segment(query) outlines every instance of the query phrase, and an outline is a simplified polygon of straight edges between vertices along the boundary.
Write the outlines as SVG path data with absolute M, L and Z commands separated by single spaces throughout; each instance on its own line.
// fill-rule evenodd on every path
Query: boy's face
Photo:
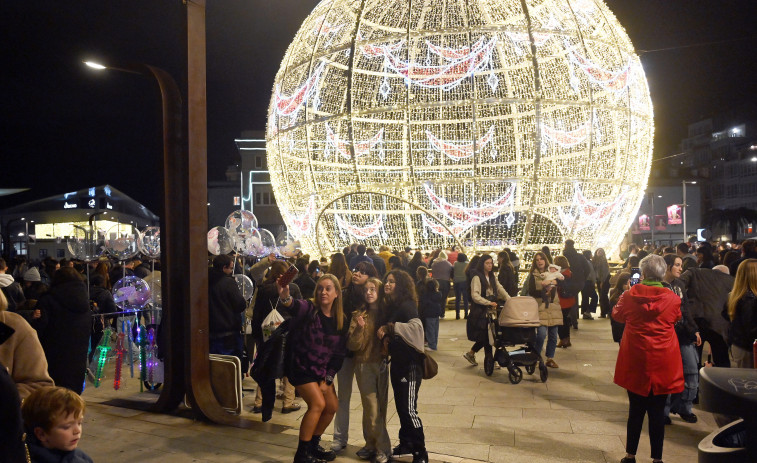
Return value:
M 45 448 L 72 451 L 77 447 L 82 431 L 83 414 L 77 417 L 72 413 L 64 417 L 59 416 L 48 433 L 39 427 L 35 428 L 35 434 Z

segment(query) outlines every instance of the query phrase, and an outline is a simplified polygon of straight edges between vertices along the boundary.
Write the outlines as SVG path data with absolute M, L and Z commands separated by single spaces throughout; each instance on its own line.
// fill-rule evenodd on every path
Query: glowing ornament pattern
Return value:
M 563 147 L 573 147 L 586 141 L 590 132 L 590 128 L 589 124 L 585 124 L 575 130 L 569 131 L 556 129 L 545 124 L 542 124 L 542 135 L 548 140 L 558 144 Z
M 153 384 L 157 382 L 156 377 L 156 372 L 159 362 L 157 355 L 157 350 L 158 348 L 156 338 L 155 330 L 152 326 L 148 331 L 147 336 L 146 358 L 147 366 L 147 376 L 146 380 L 149 384 Z
M 340 231 L 340 235 L 344 236 L 346 234 L 360 240 L 364 240 L 373 236 L 378 236 L 381 232 L 384 226 L 383 217 L 379 216 L 371 223 L 364 226 L 358 226 L 351 224 L 341 217 L 337 215 L 335 218 Z
M 478 139 L 475 143 L 471 142 L 463 144 L 457 144 L 441 140 L 435 136 L 430 130 L 425 132 L 431 146 L 436 150 L 442 153 L 454 161 L 458 161 L 472 157 L 474 154 L 474 148 L 481 150 L 487 146 L 492 139 L 494 134 L 494 125 L 492 125 L 484 136 Z M 430 161 L 434 159 L 430 154 Z
M 353 158 L 349 148 L 350 143 L 339 139 L 328 124 L 326 124 L 328 146 L 335 148 L 338 153 L 345 159 L 349 160 Z M 355 157 L 358 158 L 370 154 L 370 150 L 374 148 L 378 144 L 382 142 L 384 134 L 384 128 L 374 135 L 370 140 L 359 142 L 354 145 L 354 149 Z M 383 149 L 379 153 L 380 160 L 384 158 Z M 323 154 L 327 155 L 328 151 Z
M 428 182 L 424 188 L 429 199 L 434 206 L 440 213 L 453 222 L 454 225 L 470 228 L 483 223 L 500 215 L 507 206 L 512 204 L 515 191 L 515 185 L 511 185 L 502 196 L 491 202 L 487 202 L 479 206 L 465 206 L 461 204 L 452 204 L 439 195 L 435 193 Z
M 570 58 L 571 62 L 577 65 L 588 77 L 590 81 L 600 85 L 606 89 L 615 92 L 622 92 L 628 88 L 631 72 L 631 60 L 629 59 L 626 65 L 619 71 L 614 72 L 600 66 L 581 55 L 570 47 Z M 571 74 L 571 83 L 576 90 L 578 86 L 577 79 L 574 74 Z M 571 73 L 574 71 L 571 66 Z
M 273 191 L 289 232 L 298 239 L 304 253 L 327 255 L 357 240 L 375 248 L 381 245 L 427 249 L 460 245 L 468 252 L 500 250 L 505 242 L 526 256 L 545 245 L 557 248 L 569 237 L 580 248 L 595 248 L 600 242 L 612 254 L 636 214 L 649 176 L 654 132 L 652 105 L 643 68 L 625 31 L 602 0 L 540 0 L 418 1 L 396 0 L 372 1 L 330 0 L 319 3 L 300 28 L 285 56 L 275 79 L 269 107 L 266 147 Z M 577 184 L 591 205 L 600 206 L 622 197 L 609 213 L 593 215 L 585 208 L 570 205 Z M 597 223 L 584 227 L 587 212 Z
M 566 212 L 565 208 L 558 207 L 558 213 L 563 225 L 568 229 L 571 229 L 576 231 L 588 228 L 594 228 L 603 223 L 605 220 L 613 215 L 626 198 L 627 192 L 626 190 L 613 200 L 608 202 L 600 203 L 587 199 L 582 190 L 580 185 L 576 184 L 574 189 L 573 204 L 570 208 L 573 212 Z
M 439 88 L 445 90 L 453 89 L 474 72 L 483 70 L 491 65 L 492 53 L 496 43 L 496 37 L 487 41 L 482 37 L 467 54 L 464 49 L 452 50 L 436 47 L 430 49 L 451 62 L 440 65 L 424 65 L 403 59 L 398 56 L 399 49 L 397 45 L 372 48 L 369 56 L 383 56 L 385 68 L 405 78 L 406 83 L 429 88 Z

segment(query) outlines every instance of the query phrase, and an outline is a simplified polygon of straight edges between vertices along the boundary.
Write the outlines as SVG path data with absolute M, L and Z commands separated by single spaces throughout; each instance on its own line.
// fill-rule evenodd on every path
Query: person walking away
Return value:
M 380 300 L 383 283 L 377 278 L 369 278 L 365 284 L 364 297 L 364 304 L 354 310 L 349 328 L 347 346 L 350 351 L 354 352 L 355 373 L 363 410 L 362 421 L 365 446 L 357 452 L 357 456 L 364 460 L 371 460 L 375 463 L 386 463 L 391 455 L 391 443 L 386 426 L 386 419 L 388 399 L 388 366 L 382 355 L 381 342 L 376 334 L 380 320 Z
M 442 297 L 438 287 L 437 281 L 431 278 L 426 278 L 425 281 L 420 282 L 416 285 L 418 296 L 419 311 L 421 315 L 424 328 L 425 337 L 428 342 L 428 348 L 436 352 L 438 345 L 439 319 L 443 311 L 442 304 Z
M 226 255 L 218 255 L 213 260 L 213 265 L 208 274 L 208 306 L 209 310 L 208 321 L 210 342 L 209 347 L 209 353 L 216 354 L 237 356 L 242 363 L 243 357 L 242 316 L 247 304 L 232 275 L 234 264 L 233 257 Z
M 512 297 L 518 296 L 518 276 L 514 268 L 511 263 L 509 255 L 505 250 L 498 253 L 498 265 L 499 271 L 497 277 L 499 282 L 505 289 L 508 294 Z
M 674 324 L 681 319 L 680 298 L 672 291 L 662 286 L 662 280 L 666 271 L 665 259 L 656 255 L 651 255 L 641 260 L 640 265 L 643 280 L 621 296 L 612 313 L 614 319 L 625 324 L 615 369 L 614 382 L 626 390 L 629 398 L 629 414 L 627 423 L 626 454 L 620 463 L 634 463 L 645 413 L 649 419 L 648 428 L 652 458 L 655 463 L 662 462 L 663 446 L 665 429 L 664 418 L 665 403 L 669 394 L 682 392 L 684 388 L 682 361 Z
M 753 343 L 757 338 L 757 259 L 748 259 L 741 262 L 737 270 L 733 289 L 729 295 L 727 306 L 727 314 L 731 324 L 728 340 L 730 344 L 735 367 L 740 368 L 754 368 Z
M 561 307 L 555 300 L 557 289 L 555 280 L 545 280 L 542 276 L 547 270 L 547 258 L 542 252 L 536 252 L 529 272 L 527 285 L 529 295 L 535 299 L 539 305 L 539 311 L 540 325 L 537 330 L 537 335 L 535 345 L 537 352 L 541 354 L 545 339 L 547 340 L 545 366 L 552 368 L 560 368 L 554 359 L 557 343 L 558 329 L 563 323 L 563 317 Z M 545 288 L 549 288 L 547 292 L 546 302 L 543 297 Z
M 437 280 L 439 287 L 439 292 L 441 293 L 443 310 L 441 318 L 444 318 L 444 311 L 446 311 L 446 305 L 451 285 L 451 282 L 453 274 L 453 265 L 448 260 L 445 252 L 441 251 L 431 265 L 431 274 L 434 279 Z
M 78 394 L 82 392 L 87 363 L 87 356 L 91 327 L 91 312 L 85 284 L 80 274 L 73 267 L 64 267 L 55 272 L 50 290 L 41 296 L 35 308 L 42 313 L 40 320 L 45 320 L 37 328 L 39 339 L 48 362 L 48 371 L 55 384 L 72 390 Z
M 567 348 L 572 345 L 570 337 L 570 328 L 575 322 L 572 317 L 572 312 L 576 302 L 576 297 L 572 290 L 575 286 L 572 281 L 574 277 L 568 259 L 564 256 L 557 256 L 555 259 L 555 264 L 561 267 L 561 273 L 565 279 L 557 281 L 557 292 L 563 318 L 563 324 L 558 326 L 559 341 L 556 347 Z
M 469 296 L 469 290 L 467 282 L 466 270 L 467 264 L 467 255 L 461 252 L 457 256 L 457 260 L 453 267 L 453 284 L 455 292 L 455 305 L 456 319 L 460 320 L 460 310 L 461 300 L 463 304 L 464 318 L 468 318 Z
M 686 291 L 688 306 L 690 312 L 698 326 L 702 340 L 710 345 L 714 367 L 730 367 L 730 359 L 726 340 L 731 321 L 722 314 L 723 308 L 726 304 L 734 283 L 734 278 L 727 273 L 712 269 L 704 269 L 692 267 L 687 270 L 683 269 L 680 279 Z M 699 357 L 702 358 L 702 346 L 698 346 Z
M 682 269 L 682 260 L 674 254 L 664 255 L 667 270 L 663 279 L 663 286 L 669 288 L 681 298 L 681 305 L 682 319 L 674 325 L 680 348 L 684 378 L 684 389 L 682 393 L 670 395 L 666 403 L 664 415 L 666 424 L 673 424 L 668 414 L 672 413 L 677 414 L 685 421 L 691 423 L 697 423 L 697 417 L 692 411 L 693 402 L 697 394 L 699 379 L 699 357 L 695 346 L 701 346 L 702 342 L 697 326 L 689 310 L 684 285 L 679 279 Z
M 572 325 L 574 329 L 578 329 L 578 295 L 584 287 L 589 265 L 585 257 L 577 252 L 574 247 L 574 240 L 566 240 L 563 252 L 563 256 L 567 258 L 572 275 L 572 279 L 564 285 L 564 295 L 574 299 L 574 303 L 571 308 L 570 315 Z M 560 264 L 562 268 L 566 268 Z
M 322 460 L 331 461 L 337 457 L 333 451 L 326 451 L 320 445 L 321 436 L 332 420 L 338 407 L 338 401 L 333 384 L 335 374 L 341 367 L 346 351 L 348 324 L 342 308 L 342 292 L 337 277 L 326 273 L 317 282 L 314 302 L 294 299 L 291 295 L 289 286 L 282 286 L 276 283 L 279 303 L 292 316 L 289 337 L 287 378 L 307 404 L 307 410 L 302 419 L 299 432 L 299 442 L 294 458 L 294 463 L 318 463 Z
M 472 365 L 478 365 L 474 355 L 483 347 L 486 360 L 493 358 L 492 346 L 489 342 L 489 331 L 487 313 L 491 310 L 496 310 L 499 301 L 505 302 L 511 298 L 495 277 L 493 271 L 493 258 L 486 253 L 478 261 L 477 266 L 470 283 L 471 291 L 472 307 L 466 325 L 467 340 L 475 342 L 469 352 L 462 355 Z
M 585 320 L 593 320 L 593 314 L 596 310 L 598 299 L 598 295 L 596 291 L 596 281 L 597 277 L 591 261 L 592 255 L 590 251 L 586 250 L 582 253 L 588 263 L 586 275 L 586 280 L 583 288 L 581 291 L 581 306 L 582 318 Z
M 591 262 L 596 275 L 596 287 L 599 299 L 600 313 L 600 318 L 604 318 L 609 317 L 610 311 L 609 297 L 610 283 L 610 272 L 609 265 L 606 258 L 605 252 L 603 248 L 598 248 L 595 252 Z

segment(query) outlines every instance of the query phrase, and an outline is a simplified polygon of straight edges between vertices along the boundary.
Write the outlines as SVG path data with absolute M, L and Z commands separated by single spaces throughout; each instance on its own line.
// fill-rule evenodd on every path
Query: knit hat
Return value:
M 41 280 L 40 274 L 37 268 L 35 267 L 30 267 L 23 275 L 23 279 L 24 281 L 33 282 L 40 282 Z

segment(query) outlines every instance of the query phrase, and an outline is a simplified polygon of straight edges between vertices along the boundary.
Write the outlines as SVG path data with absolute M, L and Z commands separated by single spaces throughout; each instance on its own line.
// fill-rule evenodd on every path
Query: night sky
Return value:
M 161 199 L 161 151 L 160 110 L 157 90 L 148 78 L 117 72 L 95 73 L 81 65 L 82 59 L 105 58 L 115 61 L 148 63 L 168 70 L 182 86 L 186 52 L 182 44 L 184 6 L 180 0 L 135 0 L 128 2 L 109 0 L 78 0 L 74 2 L 6 0 L 0 5 L 0 36 L 2 40 L 2 107 L 0 127 L 0 188 L 19 187 L 33 188 L 30 192 L 0 198 L 0 208 L 59 193 L 109 183 L 160 214 Z M 756 120 L 757 86 L 757 26 L 757 2 L 753 0 L 606 0 L 638 50 L 675 49 L 641 54 L 641 58 L 652 93 L 656 124 L 655 157 L 674 154 L 689 122 L 734 109 Z M 238 161 L 234 140 L 243 130 L 264 129 L 266 111 L 275 74 L 286 49 L 301 23 L 317 2 L 311 0 L 207 0 L 207 87 L 209 180 L 222 180 L 227 166 Z M 676 48 L 714 42 L 708 45 Z

